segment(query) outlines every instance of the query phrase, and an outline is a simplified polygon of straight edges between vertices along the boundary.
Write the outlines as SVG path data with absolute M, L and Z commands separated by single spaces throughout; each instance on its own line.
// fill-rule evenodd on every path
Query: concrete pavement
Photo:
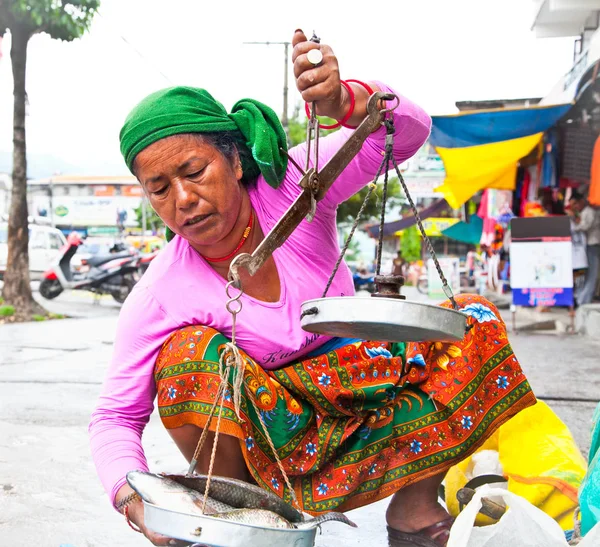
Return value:
M 79 547 L 142 547 L 150 544 L 126 526 L 122 517 L 112 510 L 96 476 L 88 448 L 87 425 L 111 354 L 116 322 L 115 314 L 100 307 L 101 313 L 92 318 L 78 318 L 37 323 L 4 325 L 0 327 L 0 431 L 0 544 L 10 546 L 60 547 L 63 543 Z M 597 365 L 600 344 L 584 337 L 541 333 L 521 333 L 510 337 L 515 350 L 537 394 L 558 398 L 578 398 L 583 401 L 550 401 L 550 405 L 569 426 L 584 454 L 589 448 L 589 429 L 594 403 L 600 392 L 600 371 Z M 360 525 L 358 531 L 335 523 L 325 525 L 317 543 L 319 547 L 345 543 L 349 545 L 386 545 L 384 518 L 386 500 L 352 512 L 348 515 Z M 144 435 L 144 445 L 151 469 L 181 472 L 185 469 L 184 459 L 174 447 L 155 413 Z

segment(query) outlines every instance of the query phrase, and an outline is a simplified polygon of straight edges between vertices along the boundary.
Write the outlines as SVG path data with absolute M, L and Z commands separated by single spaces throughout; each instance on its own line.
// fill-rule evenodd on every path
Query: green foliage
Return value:
M 47 33 L 53 38 L 68 41 L 81 37 L 89 27 L 94 16 L 100 5 L 100 0 L 0 0 L 0 36 L 8 29 L 13 29 L 18 26 L 30 36 L 36 33 Z
M 368 192 L 369 187 L 367 186 L 352 196 L 346 201 L 339 205 L 338 209 L 337 218 L 338 223 L 352 222 L 356 217 Z M 371 222 L 381 217 L 381 207 L 383 192 L 383 177 L 380 178 L 377 184 L 377 188 L 370 197 L 361 216 L 361 222 Z M 402 190 L 397 177 L 391 177 L 388 182 L 386 213 L 392 208 L 398 206 L 404 202 Z
M 308 119 L 303 110 L 300 114 L 300 110 L 297 106 L 294 113 L 294 116 L 288 120 L 289 139 L 291 147 L 306 142 L 306 136 Z M 327 117 L 320 117 L 319 120 L 321 124 L 328 125 L 336 124 L 336 121 Z M 328 134 L 333 133 L 339 130 L 339 128 L 328 130 L 320 129 L 320 138 Z
M 358 242 L 353 239 L 350 243 L 348 248 L 343 259 L 347 262 L 360 262 L 364 259 L 360 250 L 360 246 Z M 344 236 L 344 241 L 346 240 L 347 232 Z
M 355 219 L 368 192 L 368 187 L 365 187 L 338 207 L 337 221 L 340 224 L 351 222 Z M 293 117 L 289 119 L 289 134 L 291 146 L 295 146 L 306 141 L 307 119 L 303 110 L 300 114 L 300 109 L 296 108 Z M 368 222 L 380 218 L 383 181 L 383 176 L 381 176 L 378 182 L 378 188 L 371 196 L 362 214 L 361 221 Z M 387 207 L 388 209 L 399 205 L 404 202 L 402 190 L 397 177 L 391 177 L 388 182 L 388 196 Z M 335 120 L 327 118 L 320 118 L 321 123 L 328 125 L 335 123 Z M 338 129 L 331 130 L 320 130 L 320 136 L 322 137 L 330 133 L 337 131 Z
M 401 237 L 400 248 L 403 258 L 410 263 L 421 260 L 421 246 L 422 242 L 420 233 L 416 225 L 414 225 L 401 232 Z
M 44 321 L 48 319 L 48 317 L 43 315 L 34 314 L 33 316 L 32 314 L 32 320 L 35 321 Z
M 147 203 L 146 210 L 146 221 L 147 227 L 154 231 L 158 231 L 159 227 L 163 227 L 163 222 L 151 206 Z M 143 209 L 141 203 L 135 210 L 136 215 L 136 219 L 138 223 L 140 228 L 143 226 Z
M 15 314 L 15 310 L 14 306 L 8 305 L 3 305 L 1 306 L 0 307 L 0 317 L 9 317 L 14 315 Z
M 63 314 L 53 313 L 49 313 L 48 315 L 48 319 L 63 319 L 67 317 L 67 316 Z

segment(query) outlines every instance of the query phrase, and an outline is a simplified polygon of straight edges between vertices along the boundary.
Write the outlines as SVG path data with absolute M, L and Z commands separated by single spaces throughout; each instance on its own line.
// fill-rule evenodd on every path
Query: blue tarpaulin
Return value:
M 466 243 L 475 244 L 479 244 L 482 235 L 483 227 L 483 220 L 477 215 L 470 216 L 469 223 L 462 221 L 442 231 L 443 235 L 451 239 Z

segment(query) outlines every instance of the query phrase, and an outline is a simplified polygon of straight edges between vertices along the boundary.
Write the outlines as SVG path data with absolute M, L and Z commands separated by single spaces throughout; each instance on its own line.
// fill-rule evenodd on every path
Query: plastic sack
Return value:
M 563 531 L 556 521 L 521 497 L 501 488 L 490 488 L 486 486 L 478 490 L 473 498 L 457 518 L 451 530 L 447 547 L 569 547 Z M 496 524 L 484 527 L 476 527 L 474 524 L 478 511 L 481 507 L 481 499 L 483 497 L 502 497 L 509 508 L 505 514 Z M 600 543 L 600 525 L 597 525 L 578 545 L 578 547 L 598 547 Z
M 581 488 L 579 498 L 581 510 L 581 517 L 582 535 L 587 534 L 591 528 L 600 522 L 600 403 L 596 409 L 593 420 L 593 424 L 592 439 L 589 456 L 589 467 Z
M 579 504 L 578 491 L 585 475 L 587 466 L 568 428 L 545 403 L 538 401 L 535 405 L 522 411 L 500 427 L 484 444 L 478 451 L 493 450 L 498 452 L 501 472 L 508 480 L 508 490 L 527 500 L 558 522 L 562 530 L 570 530 L 574 528 L 573 513 Z M 445 477 L 446 504 L 451 515 L 456 517 L 461 510 L 455 495 L 469 480 L 468 472 L 474 467 L 471 456 L 450 469 Z M 492 519 L 479 514 L 476 521 L 479 526 L 494 523 Z

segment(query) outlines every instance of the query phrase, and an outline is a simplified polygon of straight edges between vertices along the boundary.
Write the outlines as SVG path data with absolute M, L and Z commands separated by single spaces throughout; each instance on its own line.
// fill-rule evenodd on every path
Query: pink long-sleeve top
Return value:
M 227 337 L 231 336 L 231 316 L 226 310 L 225 280 L 181 237 L 176 236 L 153 262 L 126 300 L 120 314 L 112 361 L 108 369 L 104 385 L 89 427 L 92 455 L 103 486 L 113 501 L 128 471 L 136 469 L 148 470 L 141 443 L 141 436 L 152 412 L 156 391 L 153 374 L 156 358 L 164 341 L 174 331 L 188 325 L 203 325 L 213 327 Z M 374 179 L 384 154 L 385 132 L 383 126 L 368 137 L 361 149 L 318 204 L 313 223 L 303 221 L 284 244 L 273 253 L 282 289 L 278 302 L 264 302 L 247 295 L 242 296 L 243 309 L 237 318 L 236 336 L 238 345 L 266 369 L 276 369 L 316 349 L 330 338 L 307 333 L 300 327 L 300 312 L 303 301 L 320 297 L 339 254 L 336 224 L 336 207 Z M 267 234 L 299 194 L 301 173 L 290 163 L 284 180 L 278 189 L 272 189 L 261 176 L 248 193 L 262 232 Z M 394 154 L 398 164 L 411 157 L 427 139 L 431 124 L 430 117 L 417 105 L 402 97 L 393 114 L 395 127 Z M 319 165 L 323 166 L 348 138 L 350 131 L 344 129 L 319 140 Z M 338 271 L 328 296 L 352 295 L 354 291 L 350 269 L 344 264 Z M 289 154 L 301 165 L 305 163 L 306 150 L 303 144 L 292 149 Z M 381 91 L 394 91 L 379 82 Z

